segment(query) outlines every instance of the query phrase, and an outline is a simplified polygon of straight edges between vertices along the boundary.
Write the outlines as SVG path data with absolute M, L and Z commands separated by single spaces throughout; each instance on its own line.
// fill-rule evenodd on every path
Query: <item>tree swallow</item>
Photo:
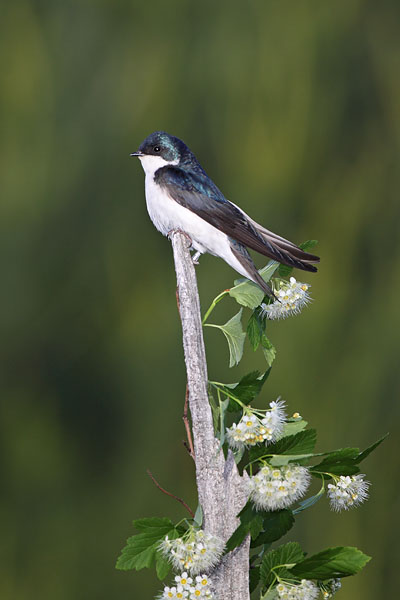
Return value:
M 207 175 L 190 149 L 178 138 L 161 131 L 157 131 L 148 136 L 141 144 L 138 151 L 130 154 L 139 158 L 145 173 L 145 191 L 148 213 L 155 227 L 166 236 L 174 230 L 181 230 L 189 236 L 192 242 L 192 247 L 196 252 L 193 258 L 195 263 L 200 255 L 207 252 L 223 259 L 239 273 L 254 282 L 270 297 L 274 297 L 270 288 L 259 274 L 247 248 L 252 249 L 282 264 L 313 272 L 317 270 L 313 263 L 318 263 L 320 259 L 316 256 L 303 251 L 298 246 L 266 229 L 253 220 L 242 210 L 227 199 Z

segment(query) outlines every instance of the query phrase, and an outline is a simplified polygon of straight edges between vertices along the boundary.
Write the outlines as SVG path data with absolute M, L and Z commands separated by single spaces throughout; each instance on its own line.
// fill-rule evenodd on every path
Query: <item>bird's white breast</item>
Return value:
M 193 243 L 193 247 L 203 253 L 207 251 L 213 254 L 219 254 L 218 250 L 221 246 L 222 238 L 226 239 L 225 235 L 188 209 L 182 206 L 170 197 L 166 190 L 157 184 L 154 180 L 155 172 L 160 168 L 167 165 L 176 165 L 179 161 L 169 162 L 158 156 L 145 156 L 140 158 L 145 174 L 145 186 L 146 202 L 149 215 L 156 228 L 165 236 L 174 229 L 179 229 L 188 234 L 191 238 Z
M 192 241 L 193 248 L 201 253 L 207 252 L 222 258 L 242 275 L 247 273 L 232 252 L 229 240 L 227 235 L 208 223 L 203 219 L 171 198 L 165 189 L 154 182 L 154 174 L 160 168 L 167 165 L 176 165 L 178 162 L 168 162 L 157 156 L 145 156 L 140 158 L 145 174 L 145 190 L 147 209 L 150 217 L 154 225 L 163 235 L 167 235 L 174 230 L 178 229 L 188 234 Z

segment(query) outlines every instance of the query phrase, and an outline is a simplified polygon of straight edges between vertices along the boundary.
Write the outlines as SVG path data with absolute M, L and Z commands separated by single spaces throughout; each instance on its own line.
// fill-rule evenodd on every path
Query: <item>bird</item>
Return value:
M 255 221 L 238 206 L 227 199 L 204 170 L 194 154 L 182 140 L 163 131 L 155 131 L 148 136 L 130 156 L 138 157 L 145 173 L 145 194 L 148 213 L 155 227 L 165 236 L 170 236 L 173 231 L 179 230 L 185 233 L 191 240 L 191 247 L 195 252 L 192 260 L 196 265 L 200 256 L 205 252 L 221 258 L 240 274 L 257 284 L 268 297 L 275 299 L 272 290 L 259 273 L 247 248 L 249 248 L 282 264 L 306 271 L 315 272 L 319 257 L 304 251 L 288 240 L 270 231 Z

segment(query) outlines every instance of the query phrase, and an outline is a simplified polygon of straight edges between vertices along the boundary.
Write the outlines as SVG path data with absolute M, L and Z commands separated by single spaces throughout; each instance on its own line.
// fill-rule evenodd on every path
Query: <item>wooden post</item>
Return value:
M 189 394 L 189 404 L 192 420 L 192 429 L 195 454 L 196 476 L 199 501 L 202 507 L 204 520 L 203 524 L 204 530 L 218 536 L 227 541 L 240 522 L 236 517 L 247 501 L 245 480 L 238 472 L 233 455 L 229 450 L 226 461 L 214 433 L 212 413 L 209 403 L 207 389 L 208 384 L 207 367 L 201 319 L 200 304 L 195 270 L 190 253 L 190 243 L 187 236 L 179 231 L 174 231 L 171 235 L 177 281 L 177 287 L 183 335 L 183 344 Z M 249 600 L 249 549 L 250 541 L 248 536 L 240 547 L 227 554 L 209 575 L 213 583 L 214 600 Z

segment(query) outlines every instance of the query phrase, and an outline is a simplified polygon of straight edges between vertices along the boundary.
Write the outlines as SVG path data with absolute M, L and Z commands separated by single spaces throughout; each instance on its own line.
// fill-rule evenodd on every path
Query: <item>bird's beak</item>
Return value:
M 142 151 L 137 151 L 135 152 L 130 154 L 131 157 L 135 156 L 138 157 L 144 156 L 144 153 L 140 152 Z

